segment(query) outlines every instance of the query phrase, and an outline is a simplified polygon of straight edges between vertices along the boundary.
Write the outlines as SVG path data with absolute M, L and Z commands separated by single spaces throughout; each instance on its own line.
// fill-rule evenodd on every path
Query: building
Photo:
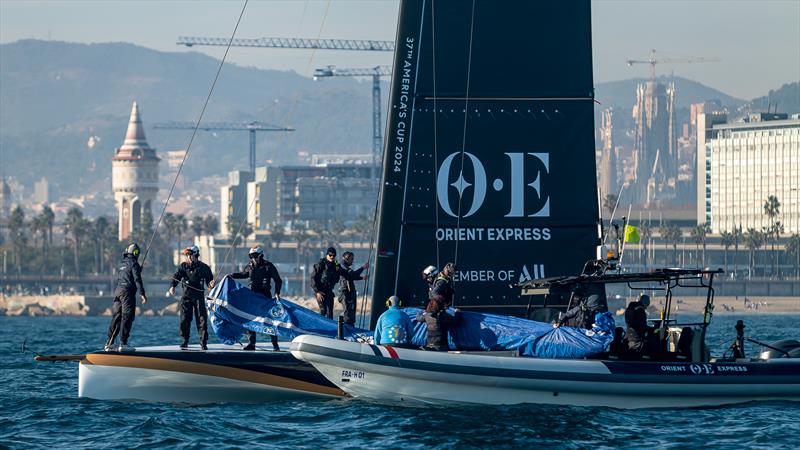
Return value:
M 698 114 L 698 173 L 706 175 L 698 178 L 699 207 L 697 213 L 699 223 L 709 223 L 714 234 L 740 227 L 744 230 L 752 228 L 760 231 L 771 225 L 770 218 L 764 213 L 764 203 L 769 196 L 776 196 L 780 203 L 780 215 L 775 219 L 783 223 L 785 234 L 800 233 L 800 119 L 789 119 L 787 114 L 753 114 L 744 122 L 726 123 L 723 115 Z
M 247 214 L 248 208 L 251 202 L 247 195 L 247 184 L 254 180 L 254 173 L 249 171 L 230 171 L 228 178 L 228 185 L 221 187 L 220 218 L 220 233 L 225 236 L 239 231 L 232 229 L 232 225 L 242 224 Z
M 597 156 L 598 164 L 598 186 L 604 198 L 608 194 L 618 195 L 618 186 L 617 161 L 616 154 L 617 150 L 614 145 L 613 132 L 613 111 L 610 107 L 602 111 L 601 120 L 601 126 L 599 129 L 599 140 L 602 145 Z
M 34 203 L 40 203 L 45 204 L 50 202 L 50 192 L 49 183 L 46 177 L 42 177 L 40 181 L 34 183 L 34 190 L 33 199 Z
M 133 102 L 130 118 L 124 142 L 122 146 L 116 149 L 115 155 L 112 159 L 112 187 L 117 205 L 119 220 L 118 235 L 120 240 L 127 240 L 134 233 L 141 229 L 143 216 L 151 216 L 152 204 L 158 194 L 159 160 L 155 150 L 148 145 L 137 103 Z
M 254 232 L 268 230 L 272 224 L 290 225 L 296 223 L 307 224 L 337 220 L 349 225 L 362 215 L 375 210 L 378 182 L 371 177 L 370 159 L 335 156 L 312 159 L 312 164 L 257 167 L 255 173 L 247 171 L 230 171 L 228 185 L 221 188 L 221 234 L 228 237 L 231 231 L 227 219 L 233 217 L 238 224 L 246 220 Z
M 673 201 L 675 197 L 675 186 L 677 182 L 677 155 L 675 133 L 674 102 L 674 84 L 665 85 L 654 80 L 638 85 L 636 95 L 637 100 L 632 112 L 635 124 L 634 135 L 634 179 L 630 186 L 630 192 L 633 202 L 647 206 L 659 200 Z

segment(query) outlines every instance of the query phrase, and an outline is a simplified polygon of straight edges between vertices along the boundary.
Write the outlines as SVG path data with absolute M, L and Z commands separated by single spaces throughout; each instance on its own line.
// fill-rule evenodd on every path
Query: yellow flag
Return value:
M 640 238 L 637 227 L 630 225 L 625 225 L 624 239 L 625 243 L 640 243 Z

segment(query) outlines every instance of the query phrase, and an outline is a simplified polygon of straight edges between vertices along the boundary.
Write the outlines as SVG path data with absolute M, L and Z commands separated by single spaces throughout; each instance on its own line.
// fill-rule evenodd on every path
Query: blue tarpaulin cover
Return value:
M 309 334 L 333 338 L 337 337 L 337 322 L 301 306 L 283 299 L 279 301 L 254 292 L 230 277 L 225 277 L 210 292 L 206 302 L 209 312 L 209 321 L 216 335 L 226 344 L 237 343 L 245 330 L 268 334 L 273 334 L 285 340 L 290 340 L 300 335 Z M 352 341 L 371 336 L 371 332 L 344 324 L 344 338 Z
M 464 311 L 460 313 L 462 318 L 461 323 L 450 330 L 450 348 L 454 350 L 487 350 L 498 351 L 519 350 L 521 355 L 534 357 L 568 359 L 582 358 L 606 351 L 613 337 L 613 319 L 608 315 L 606 319 L 611 319 L 611 328 L 599 333 L 565 326 L 555 328 L 550 324 L 512 317 Z M 277 301 L 254 292 L 230 277 L 225 277 L 210 293 L 206 301 L 209 311 L 209 320 L 216 335 L 226 344 L 233 344 L 240 339 L 245 330 L 268 334 L 274 334 L 286 340 L 305 334 L 336 338 L 338 323 L 315 312 L 284 299 Z M 344 339 L 352 341 L 361 341 L 372 336 L 372 332 L 344 324 Z M 427 329 L 424 323 L 414 322 L 415 326 L 411 344 L 424 347 L 427 337 Z M 404 308 L 404 312 L 413 320 L 424 311 L 416 308 Z

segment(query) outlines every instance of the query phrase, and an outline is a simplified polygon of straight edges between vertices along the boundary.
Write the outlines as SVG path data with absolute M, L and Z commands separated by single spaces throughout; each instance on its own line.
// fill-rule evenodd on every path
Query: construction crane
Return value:
M 214 46 L 224 46 L 251 47 L 260 47 L 304 49 L 344 50 L 361 51 L 394 51 L 394 41 L 367 40 L 314 39 L 308 38 L 292 38 L 266 37 L 251 39 L 244 39 L 240 38 L 234 39 L 215 37 L 179 37 L 176 44 L 190 47 L 195 45 Z
M 277 126 L 261 122 L 237 123 L 215 122 L 209 122 L 196 127 L 198 130 L 211 131 L 248 131 L 250 136 L 249 159 L 249 168 L 251 172 L 255 172 L 256 160 L 256 132 L 262 131 L 271 132 L 291 132 L 296 130 L 292 128 Z M 185 129 L 195 130 L 196 123 L 186 122 L 166 122 L 153 125 L 157 129 Z
M 373 155 L 372 153 L 373 178 L 377 178 L 383 143 L 381 133 L 381 96 L 380 81 L 381 77 L 391 75 L 392 71 L 390 66 L 378 66 L 371 68 L 338 68 L 330 65 L 324 68 L 320 68 L 316 69 L 313 76 L 315 80 L 320 78 L 333 77 L 362 77 L 371 76 L 373 80 L 372 92 L 373 94 Z
M 255 47 L 294 49 L 345 50 L 358 51 L 394 51 L 395 45 L 394 41 L 293 38 L 267 37 L 252 39 L 234 39 L 215 37 L 179 37 L 176 44 L 191 47 L 196 45 L 215 46 L 226 46 Z M 317 69 L 314 74 L 315 78 L 335 76 L 373 76 L 373 177 L 378 177 L 376 168 L 382 152 L 382 146 L 380 113 L 381 109 L 380 98 L 380 77 L 391 75 L 391 69 L 387 66 L 380 66 L 370 69 L 335 69 L 332 65 L 325 69 Z
M 679 58 L 669 57 L 656 58 L 656 50 L 652 49 L 648 60 L 642 60 L 630 59 L 625 61 L 628 66 L 632 66 L 635 64 L 650 64 L 650 77 L 651 81 L 655 81 L 655 68 L 656 64 L 667 63 L 671 64 L 674 63 L 691 63 L 714 62 L 718 62 L 722 60 L 715 57 L 683 57 Z

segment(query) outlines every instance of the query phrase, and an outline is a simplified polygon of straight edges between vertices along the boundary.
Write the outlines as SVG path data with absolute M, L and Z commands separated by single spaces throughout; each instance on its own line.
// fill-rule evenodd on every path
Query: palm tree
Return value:
M 734 271 L 736 271 L 738 255 L 739 245 L 743 240 L 744 236 L 743 231 L 741 225 L 734 226 L 734 227 L 731 231 L 734 241 L 734 256 L 733 261 Z
M 770 224 L 768 236 L 773 238 L 772 248 L 775 255 L 775 260 L 777 260 L 777 254 L 775 252 L 777 237 L 776 229 L 775 225 L 777 216 L 780 214 L 780 207 L 781 205 L 776 195 L 769 195 L 763 206 L 764 214 L 768 216 L 770 220 Z M 771 273 L 774 274 L 775 270 L 775 261 L 773 261 Z
M 727 274 L 728 268 L 727 264 L 728 262 L 728 252 L 729 248 L 733 245 L 734 241 L 734 237 L 733 233 L 727 231 L 721 232 L 721 244 L 724 248 L 724 269 Z
M 755 263 L 755 251 L 763 245 L 763 235 L 759 231 L 751 227 L 747 229 L 744 235 L 744 242 L 749 251 L 749 277 L 751 277 L 754 269 Z
M 21 256 L 28 242 L 25 227 L 25 215 L 21 208 L 18 205 L 12 212 L 8 221 L 9 236 L 11 239 L 12 245 L 13 259 L 18 273 L 21 273 L 22 267 L 22 263 Z
M 49 205 L 45 205 L 42 211 L 41 216 L 43 217 L 43 221 L 47 224 L 48 230 L 48 245 L 52 245 L 52 241 L 53 229 L 55 222 L 55 215 L 53 211 Z
M 172 213 L 168 212 L 164 214 L 164 215 L 162 220 L 166 234 L 166 240 L 170 246 L 176 233 L 177 231 L 177 217 Z
M 41 237 L 41 259 L 40 270 L 43 270 L 46 266 L 47 252 L 48 232 L 49 228 L 45 217 L 41 214 L 35 217 L 31 220 L 30 227 L 34 234 L 39 233 Z
M 176 234 L 177 238 L 177 248 L 180 252 L 182 245 L 181 238 L 182 234 L 186 232 L 188 228 L 188 222 L 184 214 L 179 214 L 175 216 L 175 228 L 174 230 Z
M 271 244 L 273 247 L 277 249 L 286 236 L 284 229 L 280 226 L 274 226 L 271 230 L 270 236 Z
M 95 266 L 96 272 L 102 274 L 104 271 L 104 260 L 106 237 L 110 224 L 107 218 L 103 216 L 99 216 L 92 224 L 92 229 L 95 239 L 94 238 L 95 248 Z
M 795 277 L 800 276 L 800 234 L 793 233 L 789 238 L 786 244 L 786 252 L 788 255 L 793 256 L 793 264 L 795 271 Z
M 204 229 L 207 234 L 213 235 L 217 233 L 219 229 L 219 222 L 216 216 L 210 214 L 205 217 L 204 222 Z
M 609 217 L 609 222 L 612 218 L 611 215 L 613 214 L 618 203 L 618 199 L 617 195 L 613 194 L 607 194 L 603 199 L 603 207 L 608 211 Z
M 81 272 L 79 253 L 81 243 L 88 229 L 88 222 L 84 217 L 82 211 L 76 207 L 72 207 L 67 213 L 67 216 L 64 223 L 65 227 L 65 234 L 71 235 L 73 246 L 73 253 L 75 274 L 79 276 Z
M 202 216 L 193 216 L 191 220 L 191 229 L 195 237 L 198 237 L 203 234 L 205 223 L 204 225 L 204 220 Z
M 642 245 L 645 256 L 644 259 L 644 268 L 647 272 L 649 259 L 648 246 L 652 237 L 652 233 L 653 231 L 649 223 L 650 222 L 642 222 L 639 226 L 639 231 Z
M 679 240 L 682 236 L 682 233 L 678 225 L 674 224 L 670 224 L 668 228 L 668 240 L 672 243 L 673 249 L 673 261 L 676 266 L 677 264 L 677 245 Z

